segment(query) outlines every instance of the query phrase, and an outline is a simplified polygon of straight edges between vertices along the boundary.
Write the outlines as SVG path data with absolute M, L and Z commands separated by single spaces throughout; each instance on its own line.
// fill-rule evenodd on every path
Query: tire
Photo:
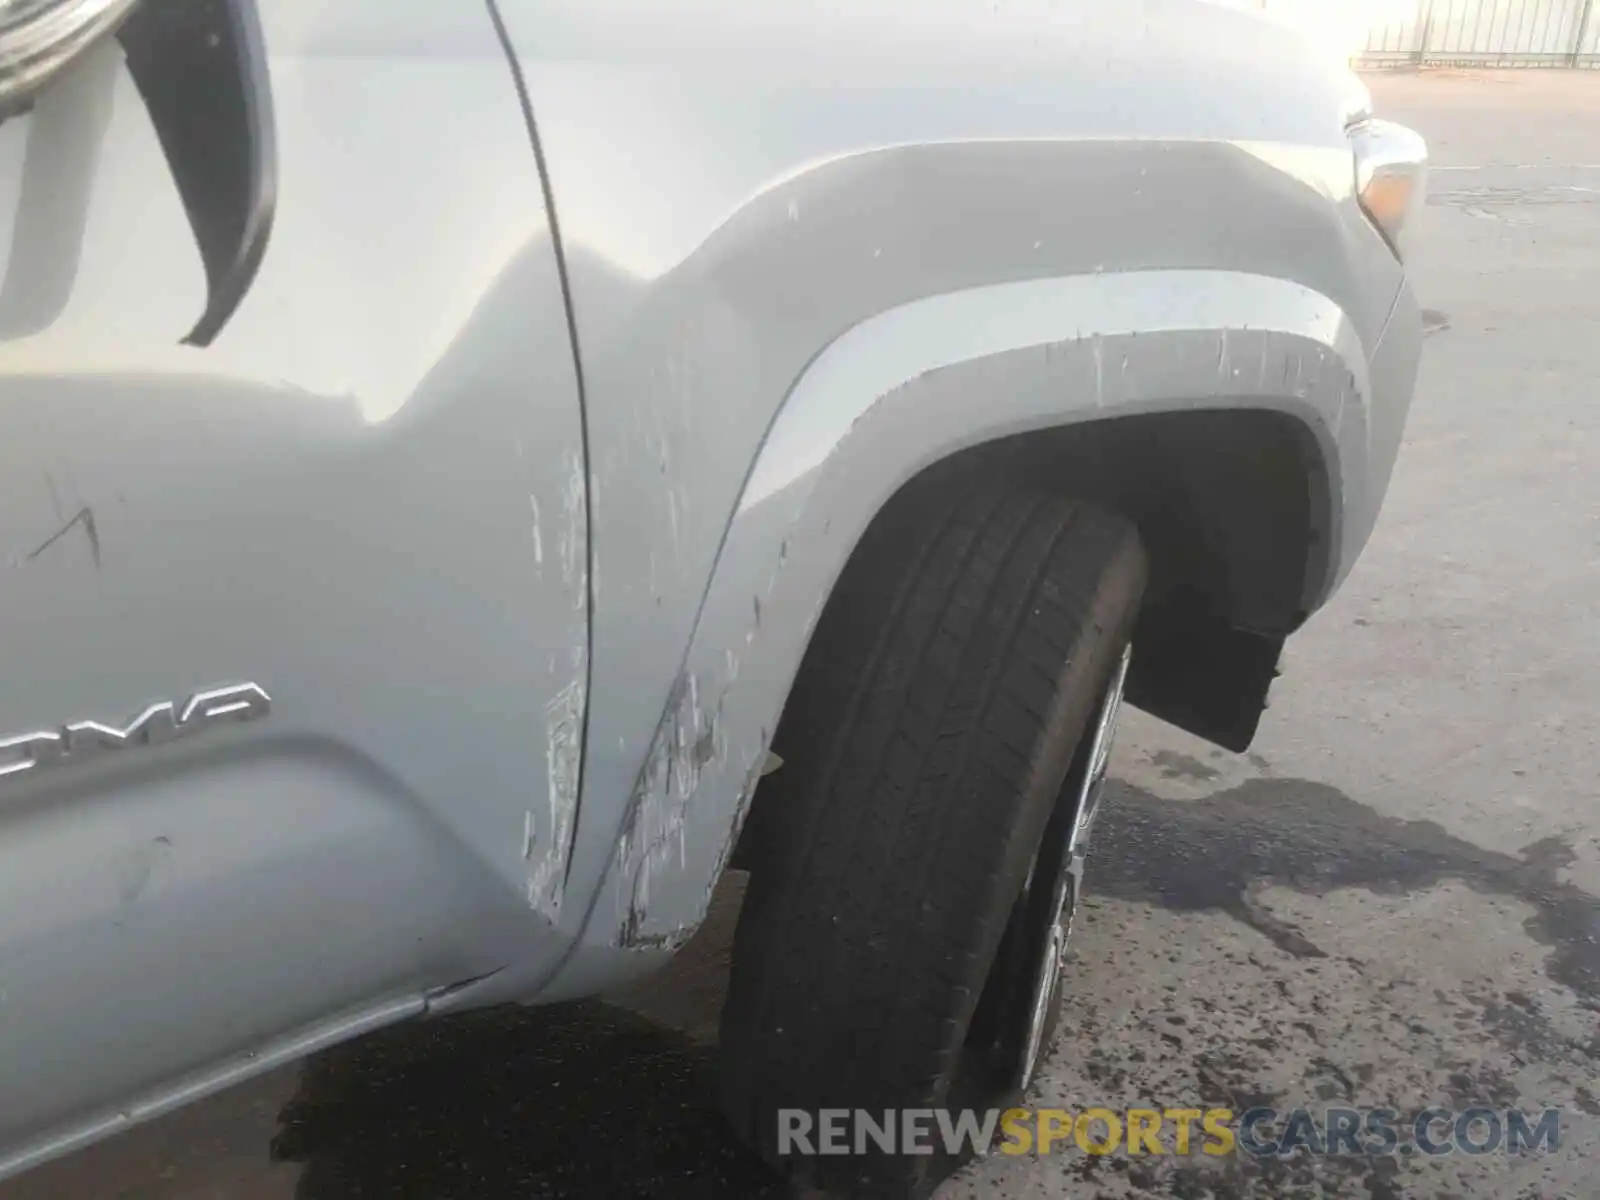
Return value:
M 779 1109 L 990 1107 L 1016 1093 L 1019 1081 L 993 1060 L 1018 1040 L 1004 1019 L 1041 970 L 1016 948 L 1035 865 L 1049 861 L 1047 830 L 1072 823 L 1059 800 L 1102 696 L 1122 665 L 1147 576 L 1144 553 L 1133 525 L 1116 515 L 1061 497 L 989 481 L 963 487 L 947 476 L 909 488 L 874 522 L 819 623 L 775 743 L 785 765 L 763 783 L 749 826 L 751 878 L 737 929 L 722 1028 L 722 1104 L 746 1143 L 802 1184 L 842 1196 L 924 1196 L 953 1165 L 941 1156 L 874 1154 L 844 1157 L 787 1156 L 779 1144 Z M 1012 951 L 997 961 L 1003 937 Z

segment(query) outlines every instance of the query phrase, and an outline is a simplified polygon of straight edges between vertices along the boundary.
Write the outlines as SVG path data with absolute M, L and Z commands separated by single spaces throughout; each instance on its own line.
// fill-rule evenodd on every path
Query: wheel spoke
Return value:
M 1097 711 L 1080 780 L 1070 798 L 1072 818 L 1058 878 L 1053 882 L 1049 924 L 1046 928 L 1026 1017 L 1028 1025 L 1016 1079 L 1019 1089 L 1029 1087 L 1047 1048 L 1044 1042 L 1054 1008 L 1059 1002 L 1066 947 L 1082 886 L 1088 841 L 1104 790 L 1103 785 L 1131 657 L 1131 645 L 1122 652 Z M 1038 883 L 1039 856 L 1035 858 L 1021 902 L 1027 903 Z
M 1073 824 L 1068 843 L 1069 854 L 1082 854 L 1098 812 L 1110 752 L 1120 711 L 1131 654 L 1131 643 L 1123 651 L 1101 704 L 1095 725 L 1087 767 L 1074 800 Z

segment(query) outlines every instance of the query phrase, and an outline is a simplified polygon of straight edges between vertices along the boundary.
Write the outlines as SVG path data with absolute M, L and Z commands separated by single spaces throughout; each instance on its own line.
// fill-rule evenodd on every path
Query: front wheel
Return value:
M 875 522 L 822 619 L 786 712 L 776 748 L 786 764 L 765 782 L 748 830 L 752 876 L 735 938 L 729 993 L 722 1020 L 724 1106 L 735 1128 L 761 1153 L 803 1183 L 840 1195 L 886 1197 L 926 1195 L 952 1163 L 945 1155 L 909 1155 L 856 1139 L 847 1157 L 819 1156 L 793 1133 L 825 1108 L 865 1111 L 999 1106 L 1030 1083 L 1048 1047 L 1060 992 L 1061 966 L 1128 662 L 1129 642 L 1147 574 L 1136 529 L 1117 515 L 1057 496 L 988 482 L 902 496 Z

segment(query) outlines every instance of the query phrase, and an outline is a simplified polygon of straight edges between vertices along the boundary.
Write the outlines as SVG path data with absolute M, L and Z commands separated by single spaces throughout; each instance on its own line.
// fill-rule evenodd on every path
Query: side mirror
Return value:
M 45 82 L 99 38 L 112 31 L 138 0 L 0 0 L 0 118 L 24 104 Z

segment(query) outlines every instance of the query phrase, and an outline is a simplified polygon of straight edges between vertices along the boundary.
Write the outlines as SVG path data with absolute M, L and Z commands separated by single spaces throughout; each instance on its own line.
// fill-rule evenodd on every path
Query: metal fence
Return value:
M 1449 65 L 1503 67 L 1600 67 L 1600 14 L 1596 0 L 1418 0 L 1414 14 L 1373 30 L 1357 64 L 1366 66 Z

